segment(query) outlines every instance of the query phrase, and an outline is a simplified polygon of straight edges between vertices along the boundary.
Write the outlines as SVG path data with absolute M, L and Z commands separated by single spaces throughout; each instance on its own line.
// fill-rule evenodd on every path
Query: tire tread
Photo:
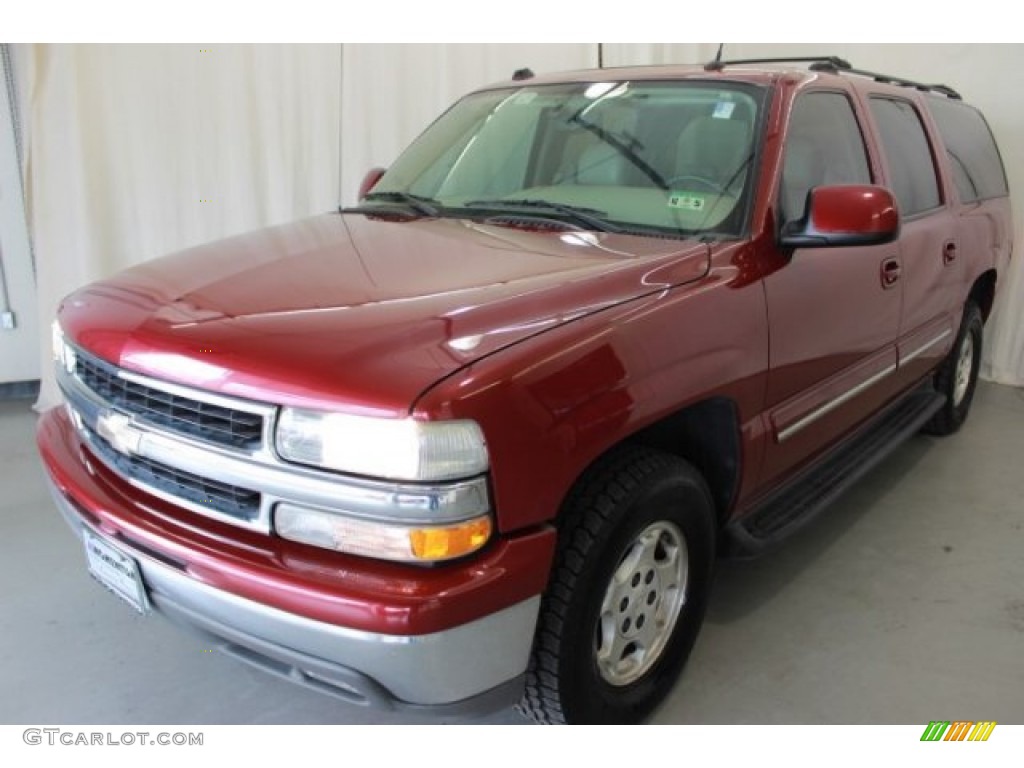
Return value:
M 937 436 L 947 436 L 958 431 L 966 419 L 973 397 L 982 350 L 983 333 L 978 334 L 975 353 L 976 358 L 973 374 L 974 380 L 962 406 L 958 408 L 953 405 L 952 400 L 958 355 L 962 341 L 966 333 L 972 332 L 972 327 L 983 328 L 983 323 L 981 310 L 974 301 L 970 300 L 965 304 L 961 325 L 950 353 L 935 373 L 934 382 L 936 391 L 947 394 L 948 401 L 921 430 L 926 433 Z
M 597 544 L 619 505 L 624 502 L 653 474 L 675 465 L 679 461 L 673 456 L 637 446 L 627 446 L 609 454 L 594 465 L 568 497 L 559 527 L 560 531 L 554 571 L 541 604 L 538 626 L 539 641 L 535 643 L 526 675 L 525 693 L 517 709 L 527 717 L 541 724 L 565 724 L 567 720 L 559 695 L 557 673 L 559 662 L 557 650 L 560 632 L 565 623 L 570 604 L 568 597 L 575 589 L 591 551 Z

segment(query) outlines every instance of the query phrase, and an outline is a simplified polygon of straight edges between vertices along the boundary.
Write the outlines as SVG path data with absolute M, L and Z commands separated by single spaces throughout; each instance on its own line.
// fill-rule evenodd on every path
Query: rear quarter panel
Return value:
M 966 299 L 968 291 L 980 275 L 994 268 L 997 273 L 997 282 L 1005 277 L 1011 255 L 1013 230 L 1010 198 L 995 198 L 968 205 L 959 206 L 957 211 L 960 251 L 965 262 L 963 295 Z

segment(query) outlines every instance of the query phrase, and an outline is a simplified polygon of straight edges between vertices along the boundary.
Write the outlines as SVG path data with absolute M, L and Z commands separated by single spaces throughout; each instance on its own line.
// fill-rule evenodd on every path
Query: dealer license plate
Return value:
M 89 572 L 95 578 L 104 586 L 127 602 L 138 612 L 144 614 L 149 610 L 149 606 L 138 565 L 134 558 L 130 557 L 108 542 L 92 533 L 89 529 L 84 529 L 84 542 Z

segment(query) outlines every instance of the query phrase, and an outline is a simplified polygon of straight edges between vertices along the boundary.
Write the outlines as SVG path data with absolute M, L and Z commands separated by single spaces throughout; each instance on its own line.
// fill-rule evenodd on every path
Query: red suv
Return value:
M 1010 207 L 999 153 L 983 117 L 950 89 L 856 70 L 837 58 L 798 63 L 716 62 L 705 67 L 597 70 L 513 81 L 468 94 L 429 127 L 385 173 L 371 173 L 358 206 L 210 244 L 136 267 L 67 297 L 54 326 L 54 354 L 66 404 L 41 418 L 38 441 L 58 506 L 83 540 L 91 573 L 139 611 L 155 610 L 194 626 L 237 658 L 349 701 L 451 715 L 510 705 L 543 722 L 629 722 L 643 718 L 672 685 L 698 634 L 717 556 L 755 553 L 791 534 L 901 441 L 919 430 L 954 433 L 971 407 L 986 319 L 1010 255 Z

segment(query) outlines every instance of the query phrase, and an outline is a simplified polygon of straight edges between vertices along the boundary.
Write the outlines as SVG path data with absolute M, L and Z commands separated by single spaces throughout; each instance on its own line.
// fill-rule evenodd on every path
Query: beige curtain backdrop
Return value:
M 966 99 L 984 112 L 999 144 L 1008 175 L 1013 203 L 1016 248 L 1009 272 L 1001 277 L 1000 295 L 987 328 L 982 374 L 987 379 L 1024 387 L 1024 216 L 1024 102 L 1019 96 L 1021 73 L 1024 69 L 1024 44 L 841 44 L 833 43 L 797 44 L 773 43 L 769 44 L 725 44 L 724 59 L 791 56 L 840 55 L 859 68 L 887 73 L 931 83 L 945 83 L 958 90 Z M 714 57 L 718 44 L 605 44 L 604 61 L 611 64 L 703 63 Z
M 59 402 L 49 363 L 48 324 L 60 299 L 77 287 L 131 265 L 202 242 L 336 208 L 340 201 L 353 202 L 362 175 L 373 165 L 385 165 L 459 94 L 484 83 L 506 79 L 519 67 L 531 66 L 537 73 L 596 65 L 594 45 L 430 45 L 25 45 L 13 47 L 25 145 L 24 168 L 28 214 L 37 259 L 40 312 L 46 332 L 40 342 L 43 376 L 39 410 Z
M 551 45 L 345 45 L 176 45 L 20 45 L 13 48 L 25 149 L 26 202 L 37 262 L 40 312 L 45 329 L 60 298 L 83 284 L 143 260 L 234 233 L 321 212 L 354 200 L 360 178 L 372 165 L 385 165 L 457 96 L 478 85 L 508 78 L 515 69 L 528 66 L 538 73 L 596 65 L 597 44 Z M 836 53 L 861 66 L 951 84 L 986 112 L 1002 149 L 1015 199 L 1018 254 L 1024 247 L 1024 106 L 1010 89 L 1009 75 L 1024 67 L 1024 46 L 898 45 L 726 45 L 726 57 Z M 1024 272 L 1016 257 L 988 331 L 985 374 L 997 380 L 1024 386 Z M 604 65 L 704 62 L 714 55 L 717 44 L 603 44 Z M 44 377 L 38 408 L 58 401 L 49 366 L 48 337 L 40 340 Z
M 340 46 L 39 45 L 15 47 L 15 59 L 24 123 L 27 212 L 36 253 L 40 310 L 46 331 L 60 298 L 85 283 L 147 259 L 213 239 L 331 209 L 339 198 Z M 58 402 L 50 370 L 47 338 L 40 340 L 44 375 L 38 408 Z
M 593 67 L 597 65 L 597 47 L 593 44 L 508 44 L 494 45 L 472 44 L 451 45 L 431 44 L 345 44 L 343 51 L 342 115 L 342 201 L 348 205 L 355 201 L 359 184 L 366 171 L 375 166 L 387 166 L 407 144 L 456 99 L 472 89 L 488 83 L 508 80 L 517 69 L 528 67 L 537 74 Z

